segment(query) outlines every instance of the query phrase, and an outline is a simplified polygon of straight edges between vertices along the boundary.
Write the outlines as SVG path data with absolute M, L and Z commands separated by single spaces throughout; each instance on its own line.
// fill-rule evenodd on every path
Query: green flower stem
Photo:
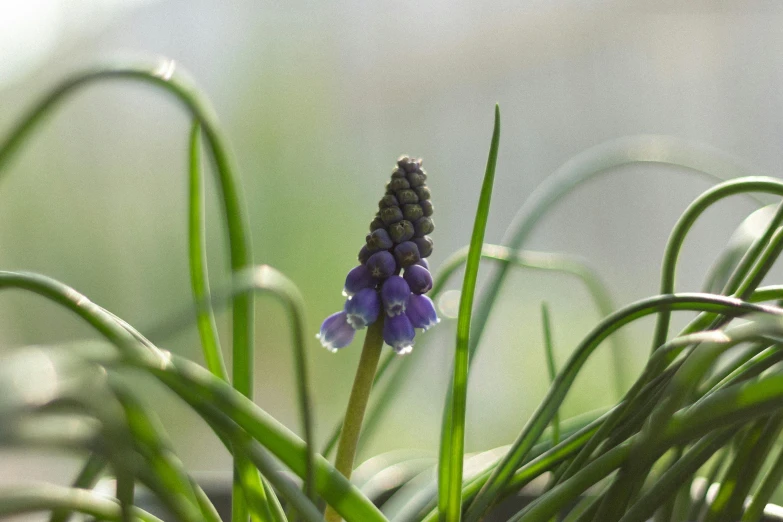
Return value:
M 354 382 L 350 396 L 337 450 L 335 462 L 335 469 L 348 479 L 351 477 L 360 433 L 366 409 L 380 357 L 383 344 L 383 339 L 382 335 L 384 318 L 382 313 L 380 318 L 368 328 Z M 339 522 L 342 517 L 329 505 L 325 514 L 325 521 L 330 522 Z

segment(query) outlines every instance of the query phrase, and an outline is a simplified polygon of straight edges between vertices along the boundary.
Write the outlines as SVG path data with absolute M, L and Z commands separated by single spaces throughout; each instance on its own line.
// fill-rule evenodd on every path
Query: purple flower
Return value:
M 345 304 L 346 319 L 349 325 L 357 330 L 362 329 L 376 321 L 380 312 L 380 299 L 377 291 L 373 288 L 366 288 L 356 293 L 353 297 L 347 300 Z
M 406 267 L 403 277 L 414 294 L 423 294 L 429 291 L 433 285 L 432 277 L 429 271 L 425 268 L 417 264 Z
M 421 258 L 416 264 L 423 267 L 428 270 L 430 269 L 428 261 L 424 258 Z
M 401 266 L 405 267 L 417 263 L 421 258 L 417 245 L 411 241 L 405 241 L 396 246 L 394 250 L 395 257 Z
M 354 337 L 355 331 L 347 321 L 347 313 L 343 311 L 330 315 L 322 324 L 319 334 L 316 336 L 325 348 L 332 352 L 336 352 L 337 350 L 350 344 Z
M 379 279 L 383 279 L 393 275 L 396 270 L 396 263 L 393 255 L 387 251 L 380 251 L 371 255 L 367 261 L 366 265 L 370 272 L 371 276 Z
M 373 278 L 368 268 L 364 265 L 360 265 L 350 270 L 346 278 L 343 293 L 346 296 L 351 296 L 363 289 L 373 287 L 377 284 L 377 280 Z
M 421 328 L 425 331 L 436 324 L 441 320 L 438 317 L 432 300 L 428 296 L 412 294 L 410 297 L 405 314 L 415 328 Z
M 391 317 L 387 317 L 384 324 L 383 333 L 384 341 L 394 349 L 396 353 L 401 355 L 409 353 L 412 351 L 415 334 L 414 328 L 407 316 L 403 314 Z
M 395 275 L 388 278 L 383 284 L 381 288 L 381 297 L 386 313 L 390 316 L 396 316 L 404 313 L 411 293 L 408 283 L 400 276 Z

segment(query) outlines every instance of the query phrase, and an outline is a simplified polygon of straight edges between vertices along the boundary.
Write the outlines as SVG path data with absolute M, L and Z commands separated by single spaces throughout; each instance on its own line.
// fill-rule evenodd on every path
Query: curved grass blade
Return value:
M 246 292 L 248 287 L 255 292 L 268 292 L 282 301 L 290 318 L 291 332 L 294 350 L 293 356 L 296 375 L 300 417 L 307 449 L 306 470 L 304 478 L 304 490 L 308 498 L 315 500 L 314 478 L 315 444 L 312 401 L 306 344 L 304 301 L 297 286 L 281 272 L 268 265 L 262 265 L 241 273 L 236 279 L 234 293 Z
M 733 195 L 751 192 L 761 192 L 774 194 L 779 196 L 783 195 L 783 182 L 775 178 L 755 177 L 750 177 L 728 181 L 715 186 L 702 194 L 690 205 L 678 220 L 667 243 L 662 264 L 661 285 L 661 294 L 673 293 L 675 284 L 675 271 L 681 248 L 687 234 L 699 216 L 709 207 L 722 199 Z M 670 315 L 668 311 L 662 309 L 662 313 L 658 316 L 654 334 L 653 349 L 663 344 L 668 334 Z
M 242 192 L 228 149 L 213 112 L 203 96 L 190 84 L 184 81 L 175 71 L 175 63 L 170 60 L 162 60 L 153 65 L 130 65 L 110 66 L 86 71 L 63 81 L 23 116 L 0 146 L 0 171 L 39 123 L 69 95 L 90 84 L 113 79 L 133 80 L 153 85 L 174 96 L 202 127 L 216 168 L 217 182 L 220 188 L 223 215 L 227 227 L 231 270 L 236 272 L 253 265 L 251 239 L 248 226 L 248 217 Z M 233 300 L 232 330 L 233 352 L 233 386 L 247 397 L 253 397 L 253 355 L 254 343 L 253 300 L 251 295 L 237 295 Z M 238 500 L 238 518 L 245 519 L 247 515 Z
M 65 511 L 82 513 L 100 520 L 115 521 L 119 522 L 121 518 L 121 510 L 116 501 L 88 490 L 49 485 L 36 485 L 36 486 L 5 488 L 0 490 L 0 517 L 7 517 L 45 511 Z M 162 520 L 138 508 L 134 507 L 132 511 L 134 518 L 143 522 L 163 522 Z
M 0 171 L 18 150 L 31 133 L 64 99 L 78 90 L 91 84 L 109 80 L 131 80 L 152 85 L 173 96 L 202 127 L 210 153 L 216 167 L 217 181 L 222 197 L 223 214 L 227 226 L 231 268 L 235 273 L 252 265 L 252 257 L 247 213 L 241 188 L 228 147 L 211 108 L 199 91 L 179 74 L 175 74 L 175 63 L 170 60 L 161 60 L 157 63 L 148 65 L 137 65 L 133 64 L 103 67 L 83 72 L 63 81 L 24 115 L 0 145 Z M 251 296 L 237 295 L 233 302 L 234 386 L 247 397 L 252 395 L 253 304 Z
M 106 462 L 105 458 L 97 454 L 93 453 L 87 459 L 74 481 L 71 487 L 77 489 L 91 490 L 97 483 L 106 467 Z M 71 515 L 71 511 L 61 510 L 54 510 L 50 518 L 50 522 L 68 522 Z
M 438 479 L 439 489 L 439 507 L 444 522 L 460 522 L 462 507 L 461 496 L 464 446 L 465 413 L 466 407 L 470 332 L 473 300 L 493 187 L 500 135 L 500 119 L 499 106 L 496 104 L 494 126 L 489 155 L 476 214 L 460 299 L 453 376 L 445 407 L 441 435 Z

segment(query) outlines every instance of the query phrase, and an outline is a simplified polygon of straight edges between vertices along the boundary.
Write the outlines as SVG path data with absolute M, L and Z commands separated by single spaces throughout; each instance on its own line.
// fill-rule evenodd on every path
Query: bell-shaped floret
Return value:
M 377 280 L 373 278 L 368 268 L 364 265 L 360 265 L 350 270 L 346 278 L 343 293 L 346 296 L 351 296 L 366 288 L 372 288 L 377 284 Z
M 356 330 L 362 329 L 376 321 L 380 313 L 381 303 L 377 291 L 373 288 L 365 288 L 357 293 L 345 303 L 345 311 L 347 314 L 347 322 Z
M 330 351 L 333 352 L 350 344 L 354 338 L 355 330 L 347 321 L 347 315 L 345 311 L 341 311 L 331 315 L 323 322 L 319 333 L 316 337 L 320 340 L 321 344 Z
M 415 328 L 420 328 L 426 330 L 437 324 L 440 320 L 437 315 L 433 302 L 429 297 L 422 295 L 412 294 L 407 305 L 405 314 Z
M 390 316 L 396 316 L 404 313 L 411 293 L 410 287 L 403 277 L 395 275 L 388 278 L 383 284 L 381 288 L 381 297 L 385 311 Z
M 409 353 L 412 351 L 415 335 L 415 331 L 411 322 L 405 314 L 402 314 L 391 317 L 387 317 L 384 322 L 383 335 L 384 341 L 393 348 L 395 352 L 401 355 Z

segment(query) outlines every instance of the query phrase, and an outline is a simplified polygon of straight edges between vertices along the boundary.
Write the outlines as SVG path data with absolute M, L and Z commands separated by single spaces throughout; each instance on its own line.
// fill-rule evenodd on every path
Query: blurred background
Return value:
M 579 152 L 610 139 L 633 134 L 664 134 L 719 148 L 753 166 L 756 173 L 776 175 L 783 160 L 783 6 L 776 2 L 670 1 L 507 1 L 307 2 L 144 0 L 1 0 L 0 5 L 0 137 L 42 95 L 73 71 L 116 57 L 167 56 L 183 67 L 211 99 L 237 157 L 251 218 L 256 262 L 272 264 L 297 282 L 307 301 L 309 330 L 315 335 L 322 319 L 342 306 L 341 289 L 396 159 L 402 153 L 423 157 L 436 209 L 434 268 L 468 240 L 489 144 L 494 102 L 501 104 L 503 128 L 493 204 L 486 239 L 497 243 L 525 197 L 560 165 Z M 58 110 L 7 168 L 0 191 L 0 268 L 39 271 L 64 281 L 146 332 L 188 306 L 190 294 L 186 257 L 186 170 L 188 118 L 170 98 L 147 86 L 115 82 L 83 90 Z M 679 214 L 711 183 L 682 169 L 646 165 L 620 169 L 583 187 L 556 207 L 529 240 L 528 248 L 584 255 L 608 283 L 619 306 L 657 292 L 663 246 Z M 547 389 L 539 308 L 545 298 L 551 307 L 559 364 L 600 318 L 582 286 L 569 277 L 515 270 L 492 316 L 471 376 L 466 450 L 477 451 L 511 442 Z M 450 372 L 455 324 L 446 320 L 419 341 L 426 354 L 363 456 L 402 446 L 436 451 L 443 399 Z M 257 316 L 256 402 L 298 432 L 289 332 L 279 303 L 260 297 Z M 54 343 L 94 336 L 71 316 L 37 299 L 14 293 L 0 299 L 1 346 Z M 163 419 L 187 467 L 197 472 L 227 473 L 230 459 L 206 427 L 165 391 L 142 379 L 144 395 Z M 756 207 L 747 199 L 733 198 L 698 222 L 683 251 L 677 289 L 698 290 L 707 270 L 741 220 Z M 358 341 L 335 356 L 310 339 L 319 439 L 323 440 L 344 408 L 360 349 Z M 606 346 L 592 360 L 563 406 L 566 417 L 615 401 Z M 68 480 L 75 469 L 71 460 L 0 452 L 0 483 L 22 478 Z M 210 178 L 208 226 L 212 285 L 225 284 L 225 239 Z M 629 379 L 636 375 L 648 352 L 652 321 L 641 321 L 628 328 L 624 359 Z M 195 327 L 162 346 L 201 361 Z M 220 315 L 224 346 L 230 346 L 226 314 Z

